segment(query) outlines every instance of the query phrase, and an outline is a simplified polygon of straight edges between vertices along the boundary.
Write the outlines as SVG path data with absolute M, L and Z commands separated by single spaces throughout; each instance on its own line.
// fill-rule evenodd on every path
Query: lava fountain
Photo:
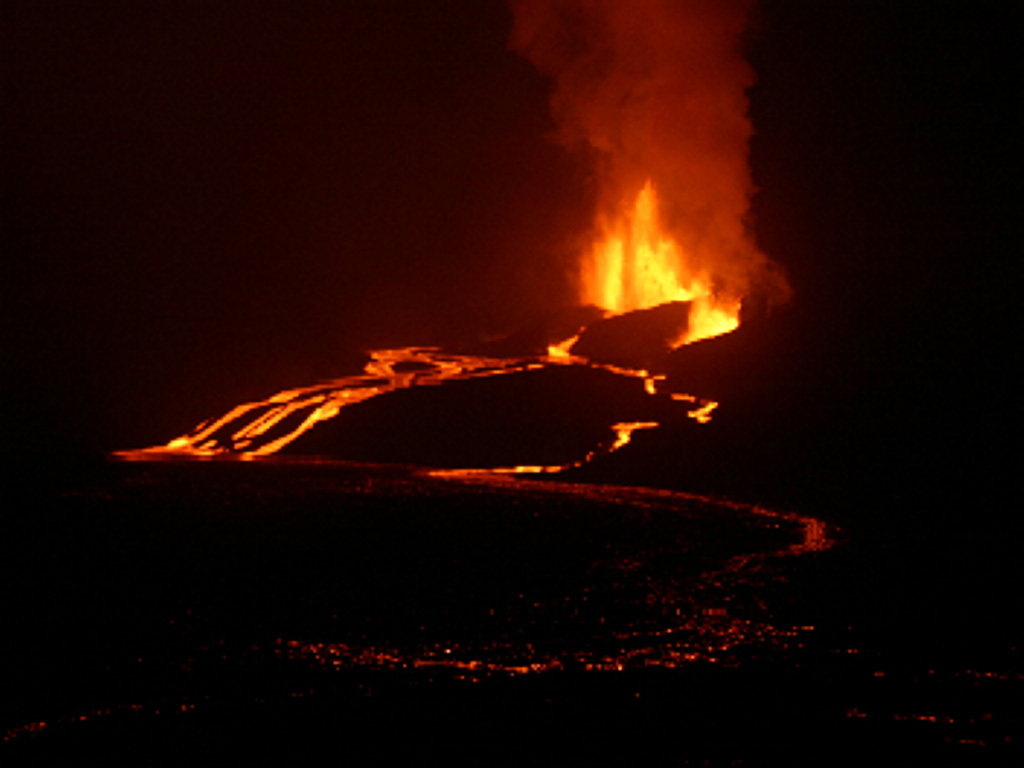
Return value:
M 753 295 L 769 305 L 787 299 L 787 283 L 755 243 L 747 221 L 754 188 L 749 167 L 749 141 L 752 135 L 746 92 L 756 79 L 741 50 L 749 3 L 651 0 L 623 3 L 612 0 L 515 0 L 511 47 L 555 81 L 550 103 L 561 143 L 586 155 L 593 170 L 597 206 L 593 231 L 580 257 L 580 299 L 615 314 L 675 301 L 692 301 L 687 327 L 680 329 L 673 346 L 719 335 L 738 327 L 741 301 Z
M 754 296 L 761 306 L 785 300 L 789 292 L 784 279 L 757 247 L 747 222 L 753 187 L 748 160 L 750 127 L 745 90 L 755 82 L 741 51 L 748 3 L 669 0 L 512 0 L 514 23 L 508 45 L 553 81 L 551 107 L 559 140 L 572 151 L 583 152 L 593 171 L 594 223 L 577 258 L 578 304 L 598 307 L 605 316 L 570 338 L 549 338 L 547 347 L 519 357 L 482 356 L 421 347 L 372 351 L 363 373 L 279 393 L 263 401 L 243 404 L 162 446 L 118 454 L 124 458 L 207 456 L 260 457 L 301 448 L 308 432 L 371 399 L 401 390 L 569 367 L 634 379 L 639 395 L 684 408 L 695 423 L 707 424 L 717 403 L 679 390 L 662 375 L 629 362 L 637 358 L 602 349 L 602 324 L 635 314 L 638 322 L 613 326 L 617 347 L 645 347 L 644 360 L 659 358 L 682 345 L 724 334 L 738 327 L 743 301 Z M 623 448 L 636 430 L 656 428 L 660 423 L 641 407 L 628 418 L 608 416 L 606 440 L 576 458 L 555 463 L 527 462 L 488 471 L 556 472 L 585 463 L 598 455 Z M 662 307 L 657 333 L 635 333 Z M 548 429 L 561 429 L 555 417 Z

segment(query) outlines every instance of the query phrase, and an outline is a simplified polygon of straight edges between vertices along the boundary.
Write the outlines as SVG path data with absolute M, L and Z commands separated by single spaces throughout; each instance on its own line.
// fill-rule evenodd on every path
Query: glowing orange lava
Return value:
M 658 385 L 666 380 L 664 375 L 592 362 L 568 352 L 575 338 L 551 347 L 546 357 L 502 358 L 449 354 L 434 348 L 414 347 L 374 351 L 362 374 L 342 378 L 307 387 L 283 391 L 265 400 L 239 405 L 220 418 L 209 420 L 163 446 L 117 452 L 116 457 L 129 460 L 183 457 L 229 457 L 251 459 L 274 454 L 320 423 L 338 415 L 342 408 L 404 388 L 442 385 L 447 382 L 491 377 L 538 370 L 552 366 L 579 366 L 604 370 L 619 376 L 640 380 L 647 396 L 659 396 Z M 504 474 L 541 474 L 556 473 L 584 465 L 597 456 L 614 452 L 628 444 L 635 430 L 657 428 L 658 422 L 626 422 L 609 425 L 614 438 L 596 447 L 578 460 L 562 465 L 529 465 L 449 470 L 440 473 L 455 476 L 480 472 Z M 701 423 L 709 421 L 711 411 L 718 403 L 670 392 L 668 399 L 699 404 L 686 414 Z
M 675 301 L 692 301 L 688 327 L 672 344 L 673 349 L 690 342 L 723 334 L 733 330 L 739 325 L 740 299 L 715 294 L 710 274 L 690 269 L 685 255 L 677 243 L 662 227 L 659 218 L 658 197 L 649 179 L 640 191 L 632 208 L 615 222 L 602 221 L 603 236 L 584 260 L 581 271 L 582 300 L 616 314 L 653 307 Z
M 740 326 L 741 301 L 754 294 L 765 305 L 786 300 L 789 286 L 757 246 L 747 224 L 753 185 L 748 159 L 751 128 L 746 92 L 755 79 L 741 52 L 747 12 L 746 2 L 684 2 L 660 0 L 593 0 L 551 3 L 547 0 L 515 0 L 510 46 L 554 81 L 551 103 L 559 140 L 570 148 L 584 148 L 594 164 L 596 235 L 581 259 L 578 300 L 615 315 L 686 301 L 687 320 L 671 317 L 676 326 L 665 333 L 671 348 L 727 333 Z M 244 404 L 161 447 L 120 453 L 122 458 L 151 458 L 158 455 L 256 457 L 274 454 L 345 407 L 404 388 L 539 370 L 556 366 L 585 366 L 640 380 L 648 397 L 692 403 L 686 415 L 704 425 L 718 403 L 678 393 L 664 393 L 666 376 L 599 363 L 573 351 L 585 328 L 576 335 L 548 346 L 546 355 L 502 359 L 446 353 L 436 348 L 416 347 L 374 351 L 363 373 L 281 393 L 264 401 Z M 505 474 L 559 472 L 625 446 L 635 430 L 657 427 L 653 421 L 608 424 L 611 437 L 576 463 L 553 466 L 540 464 L 490 469 Z M 628 335 L 623 345 L 632 348 L 637 338 Z M 646 359 L 627 353 L 624 359 Z

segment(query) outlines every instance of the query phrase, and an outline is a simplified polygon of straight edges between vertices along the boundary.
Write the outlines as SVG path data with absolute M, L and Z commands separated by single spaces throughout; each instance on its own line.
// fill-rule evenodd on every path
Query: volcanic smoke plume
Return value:
M 596 184 L 596 216 L 592 242 L 582 255 L 579 279 L 581 301 L 618 313 L 674 301 L 693 301 L 689 331 L 677 340 L 679 344 L 731 330 L 738 324 L 739 303 L 749 296 L 768 303 L 784 301 L 789 291 L 784 279 L 758 249 L 746 222 L 753 188 L 748 159 L 751 132 L 746 91 L 756 80 L 740 49 L 749 3 L 733 0 L 511 0 L 515 21 L 509 45 L 555 81 L 551 103 L 561 143 L 590 155 Z

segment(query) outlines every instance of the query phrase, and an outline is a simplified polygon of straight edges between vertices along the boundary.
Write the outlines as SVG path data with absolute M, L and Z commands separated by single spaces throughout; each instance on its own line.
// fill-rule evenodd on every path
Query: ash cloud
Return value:
M 749 166 L 749 141 L 753 134 L 746 92 L 755 82 L 755 73 L 743 57 L 742 39 L 750 3 L 727 0 L 633 0 L 510 0 L 515 19 L 509 46 L 554 80 L 551 104 L 561 144 L 589 154 L 597 187 L 596 223 L 617 218 L 649 177 L 662 200 L 662 218 L 695 269 L 711 273 L 718 291 L 735 296 L 756 296 L 759 302 L 781 303 L 790 291 L 778 268 L 758 249 L 748 225 L 749 202 L 755 190 Z

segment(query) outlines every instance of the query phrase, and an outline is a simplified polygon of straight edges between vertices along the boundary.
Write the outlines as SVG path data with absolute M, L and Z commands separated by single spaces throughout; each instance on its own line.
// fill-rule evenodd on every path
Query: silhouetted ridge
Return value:
M 691 302 L 672 302 L 647 309 L 634 311 L 598 321 L 588 326 L 572 349 L 572 353 L 596 362 L 638 369 L 657 370 L 662 366 L 673 342 L 687 330 Z

